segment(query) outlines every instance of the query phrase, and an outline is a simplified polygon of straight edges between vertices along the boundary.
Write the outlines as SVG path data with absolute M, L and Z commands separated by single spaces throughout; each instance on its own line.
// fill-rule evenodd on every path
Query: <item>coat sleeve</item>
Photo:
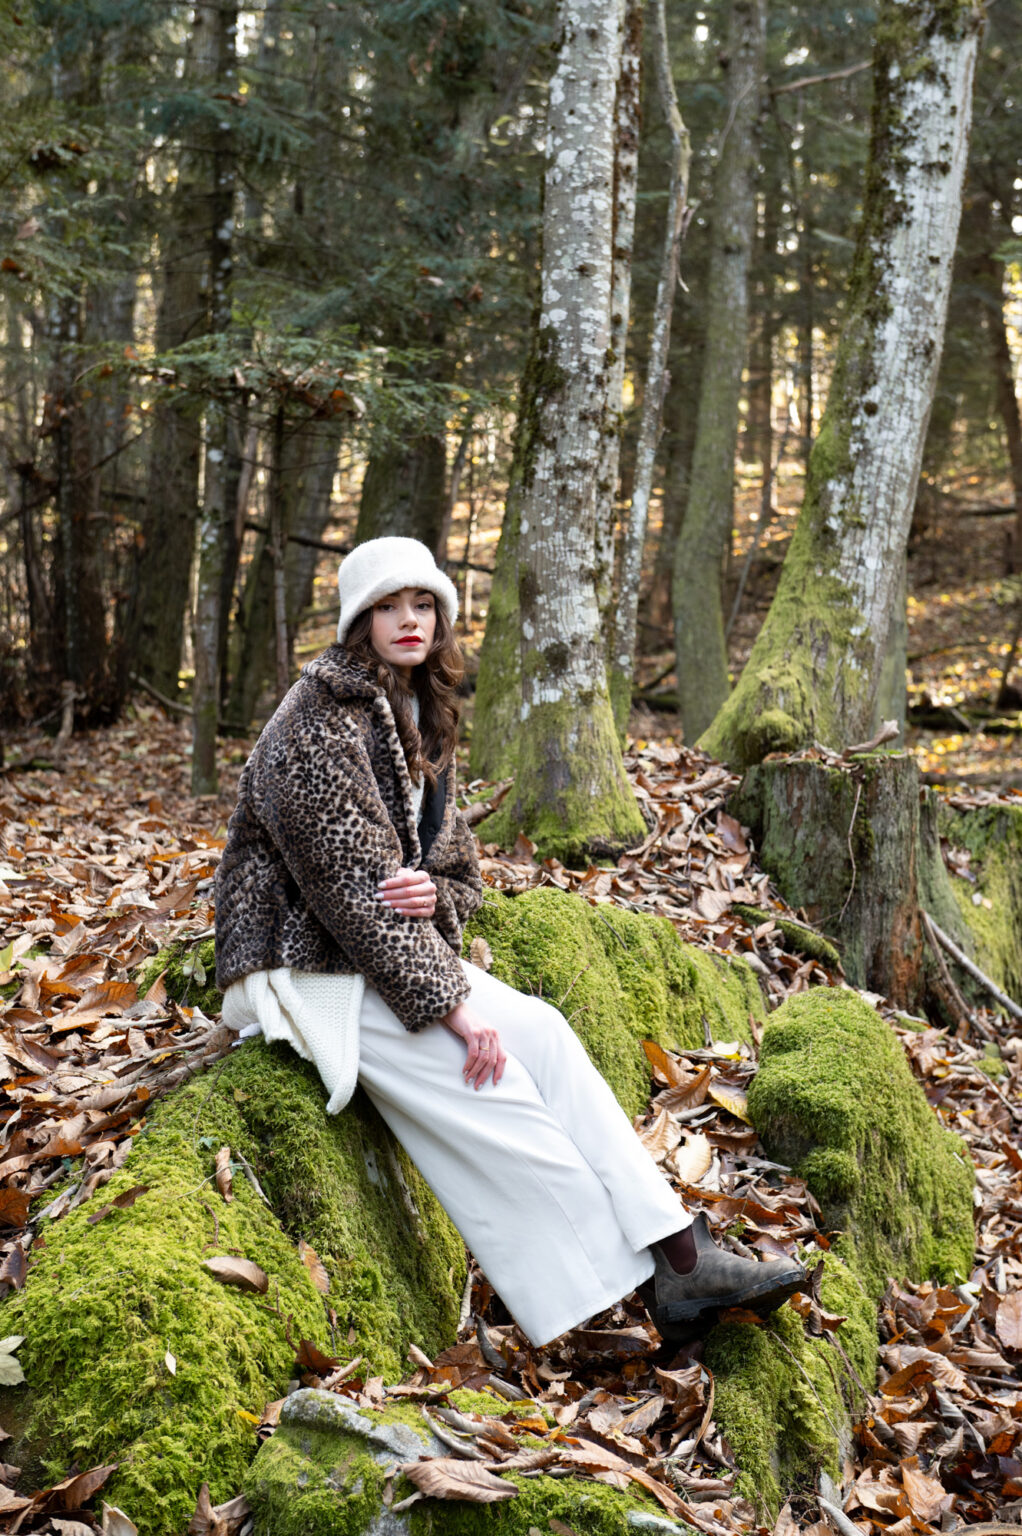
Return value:
M 432 924 L 401 915 L 376 899 L 377 884 L 401 867 L 401 845 L 376 784 L 364 740 L 354 724 L 336 726 L 302 711 L 278 736 L 253 775 L 253 790 L 260 820 L 275 843 L 309 910 L 332 936 L 354 970 L 361 972 L 409 1031 L 420 1030 L 444 1016 L 468 995 L 470 989 L 459 959 Z
M 483 891 L 475 839 L 462 813 L 457 810 L 451 838 L 442 859 L 430 873 L 437 888 L 437 903 L 433 921 L 454 948 L 460 952 L 464 924 L 482 905 Z

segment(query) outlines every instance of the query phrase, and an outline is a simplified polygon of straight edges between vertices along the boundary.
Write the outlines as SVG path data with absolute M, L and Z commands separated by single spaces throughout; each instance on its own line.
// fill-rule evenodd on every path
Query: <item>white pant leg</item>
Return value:
M 524 996 L 467 965 L 473 1004 L 500 1030 L 509 1058 L 502 1084 L 477 1091 L 463 1079 L 464 1045 L 441 1026 L 410 1035 L 373 989 L 367 989 L 361 1016 L 359 1080 L 450 1215 L 524 1333 L 540 1345 L 626 1295 L 653 1272 L 648 1243 L 687 1224 L 688 1218 L 563 1018 L 542 1001 Z

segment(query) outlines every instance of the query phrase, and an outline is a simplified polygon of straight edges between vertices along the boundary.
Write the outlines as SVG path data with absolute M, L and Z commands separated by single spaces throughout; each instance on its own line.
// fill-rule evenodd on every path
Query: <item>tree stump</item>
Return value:
M 838 766 L 821 758 L 770 760 L 749 769 L 728 809 L 752 830 L 761 860 L 787 901 L 837 943 L 847 979 L 854 985 L 883 993 L 899 1006 L 914 1011 L 933 988 L 920 915 L 921 906 L 967 946 L 969 940 L 941 859 L 933 795 L 921 789 L 915 760 L 902 755 L 870 754 Z

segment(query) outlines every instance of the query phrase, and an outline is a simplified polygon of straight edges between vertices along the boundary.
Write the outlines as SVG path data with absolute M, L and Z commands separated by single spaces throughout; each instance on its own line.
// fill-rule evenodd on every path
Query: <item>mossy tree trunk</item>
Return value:
M 750 769 L 728 808 L 752 829 L 763 866 L 770 872 L 785 898 L 837 942 L 848 981 L 886 995 L 900 1006 L 917 1011 L 931 987 L 920 917 L 921 907 L 966 941 L 934 830 L 932 807 L 921 806 L 918 770 L 913 758 L 880 754 L 856 760 L 853 768 L 833 768 L 816 759 L 765 762 Z
M 446 441 L 442 432 L 421 434 L 407 443 L 390 441 L 378 444 L 371 454 L 363 482 L 355 538 L 357 544 L 383 535 L 417 538 L 436 552 L 445 519 L 447 462 Z
M 575 0 L 563 0 L 559 13 L 561 42 L 550 90 L 538 350 L 529 393 L 523 388 L 520 411 L 532 420 L 530 461 L 525 467 L 520 504 L 518 593 L 521 618 L 522 699 L 515 792 L 490 832 L 503 837 L 523 829 L 548 854 L 574 859 L 591 850 L 619 850 L 642 838 L 644 823 L 623 771 L 608 691 L 595 572 L 600 440 L 605 425 L 613 261 L 613 216 L 616 91 L 622 47 L 622 0 L 603 0 L 582 10 Z
M 937 377 L 960 211 L 980 13 L 971 0 L 938 5 L 930 0 L 884 0 L 879 12 L 874 55 L 874 108 L 862 227 L 851 279 L 848 315 L 839 344 L 826 412 L 811 454 L 804 503 L 775 597 L 739 684 L 702 738 L 701 745 L 736 766 L 746 766 L 776 749 L 789 751 L 813 739 L 841 746 L 867 735 L 911 519 L 925 434 Z
M 733 492 L 739 400 L 747 348 L 749 268 L 756 230 L 755 186 L 757 146 L 755 132 L 765 65 L 765 0 L 732 0 L 727 51 L 728 105 L 715 176 L 714 221 L 708 292 L 707 344 L 686 515 L 674 553 L 673 605 L 679 698 L 686 738 L 692 742 L 709 724 L 727 696 L 729 685 L 723 602 L 723 574 L 733 523 Z

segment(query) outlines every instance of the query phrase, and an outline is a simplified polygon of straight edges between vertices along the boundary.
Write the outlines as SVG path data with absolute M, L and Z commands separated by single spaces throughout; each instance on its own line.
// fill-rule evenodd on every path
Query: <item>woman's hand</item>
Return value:
M 424 918 L 433 917 L 436 905 L 437 889 L 427 873 L 421 870 L 399 869 L 393 876 L 381 882 L 377 890 L 377 899 L 398 912 L 411 917 Z
M 473 1082 L 477 1091 L 491 1076 L 495 1087 L 499 1084 L 506 1066 L 506 1056 L 501 1046 L 498 1031 L 490 1025 L 466 1003 L 460 1003 L 441 1021 L 449 1031 L 465 1042 L 467 1052 L 463 1071 L 466 1082 Z

